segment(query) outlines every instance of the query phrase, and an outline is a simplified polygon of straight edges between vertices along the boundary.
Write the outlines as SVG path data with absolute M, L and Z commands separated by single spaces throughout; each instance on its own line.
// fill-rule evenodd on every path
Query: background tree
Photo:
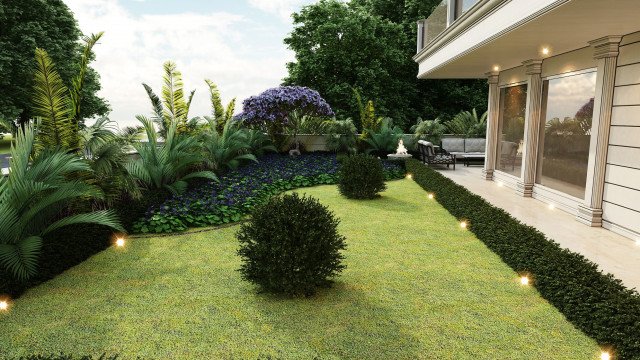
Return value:
M 3 0 L 0 4 L 0 71 L 1 75 L 0 80 L 0 117 L 9 120 L 16 120 L 20 123 L 25 123 L 32 118 L 31 97 L 33 86 L 33 58 L 36 47 L 46 50 L 54 63 L 66 87 L 72 88 L 74 79 L 77 75 L 83 49 L 79 41 L 81 33 L 72 13 L 62 0 Z M 88 66 L 82 89 L 79 120 L 104 115 L 110 110 L 106 101 L 95 94 L 100 88 L 98 73 Z M 89 53 L 86 61 L 93 60 L 93 54 Z
M 415 44 L 417 35 L 416 21 L 428 17 L 438 0 L 356 0 L 346 3 L 336 0 L 321 0 L 317 3 L 304 7 L 300 12 L 293 15 L 295 27 L 284 43 L 296 53 L 296 61 L 288 65 L 289 74 L 283 83 L 307 86 L 318 90 L 337 112 L 338 116 L 358 118 L 358 105 L 351 88 L 359 89 L 364 101 L 373 100 L 380 115 L 394 118 L 395 122 L 407 130 L 418 117 L 450 119 L 462 109 L 477 108 L 482 113 L 486 108 L 487 85 L 485 80 L 420 80 L 416 78 L 419 66 L 411 59 L 415 54 Z

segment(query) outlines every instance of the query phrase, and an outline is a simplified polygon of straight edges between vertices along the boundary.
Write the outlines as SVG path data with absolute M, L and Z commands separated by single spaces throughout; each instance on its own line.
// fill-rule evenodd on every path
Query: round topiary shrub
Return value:
M 255 208 L 249 221 L 243 224 L 236 235 L 241 245 L 238 251 L 243 263 L 240 269 L 243 279 L 258 285 L 266 291 L 291 295 L 312 295 L 317 287 L 325 287 L 331 283 L 331 278 L 339 274 L 346 267 L 340 263 L 344 259 L 340 252 L 346 248 L 345 237 L 338 234 L 337 229 L 339 222 L 332 213 L 316 199 L 309 197 L 301 197 L 295 194 L 271 198 L 267 203 Z
M 386 189 L 384 170 L 380 160 L 368 155 L 359 154 L 347 158 L 343 160 L 338 172 L 338 184 L 340 193 L 348 198 L 359 199 L 371 199 L 377 197 L 379 193 Z

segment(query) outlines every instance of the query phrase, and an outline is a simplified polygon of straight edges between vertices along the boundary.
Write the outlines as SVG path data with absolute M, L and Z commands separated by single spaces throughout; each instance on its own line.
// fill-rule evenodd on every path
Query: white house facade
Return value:
M 487 78 L 489 85 L 487 146 L 483 178 L 511 186 L 520 196 L 536 198 L 575 214 L 577 220 L 589 226 L 602 226 L 632 239 L 640 239 L 640 0 L 444 0 L 427 19 L 418 22 L 418 52 L 414 59 L 419 65 L 419 78 L 428 79 L 461 78 Z

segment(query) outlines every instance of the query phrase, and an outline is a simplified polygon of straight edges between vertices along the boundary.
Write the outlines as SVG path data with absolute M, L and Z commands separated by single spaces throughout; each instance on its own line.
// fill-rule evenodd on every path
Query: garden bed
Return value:
M 215 226 L 239 221 L 244 216 L 258 203 L 269 197 L 287 190 L 312 186 L 337 183 L 338 164 L 335 154 L 318 152 L 304 154 L 298 157 L 292 157 L 276 154 L 261 157 L 258 163 L 252 163 L 223 175 L 218 183 L 211 181 L 203 184 L 183 195 L 173 197 L 161 205 L 150 209 L 144 218 L 137 222 L 134 227 L 135 233 L 164 233 L 182 231 L 192 227 Z M 387 181 L 404 177 L 404 168 L 397 163 L 383 161 Z

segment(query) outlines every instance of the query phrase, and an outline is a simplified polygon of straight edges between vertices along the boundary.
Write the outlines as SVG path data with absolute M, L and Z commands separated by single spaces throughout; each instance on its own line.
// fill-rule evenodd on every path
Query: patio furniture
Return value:
M 418 147 L 423 164 L 434 165 L 434 164 L 441 165 L 446 165 L 448 169 L 452 164 L 455 171 L 456 157 L 453 155 L 448 153 L 444 150 L 442 150 L 438 153 L 435 152 L 433 144 L 424 140 L 418 140 Z
M 486 144 L 486 139 L 482 138 L 442 138 L 442 149 L 459 159 L 464 159 L 468 155 L 480 155 L 483 157 L 485 156 Z M 471 158 L 477 158 L 476 156 Z
M 485 155 L 483 154 L 465 154 L 463 159 L 463 163 L 466 167 L 470 166 L 472 161 L 476 161 L 478 165 L 483 165 L 485 160 Z

